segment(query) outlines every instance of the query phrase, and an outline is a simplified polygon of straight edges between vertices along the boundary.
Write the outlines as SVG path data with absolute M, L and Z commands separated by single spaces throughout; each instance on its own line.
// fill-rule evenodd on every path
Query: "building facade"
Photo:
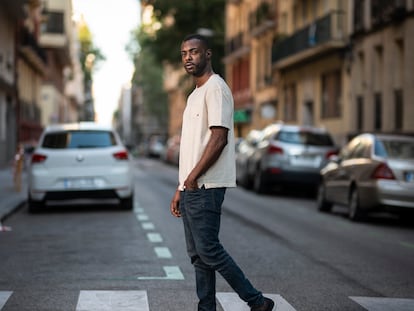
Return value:
M 414 54 L 412 38 L 414 17 L 412 0 L 389 1 L 369 0 L 340 1 L 334 0 L 228 0 L 226 4 L 226 53 L 224 60 L 226 67 L 226 78 L 230 85 L 235 99 L 235 121 L 239 136 L 245 136 L 249 130 L 262 128 L 271 122 L 280 121 L 290 124 L 309 125 L 325 127 L 332 133 L 338 144 L 346 142 L 350 136 L 362 131 L 413 132 L 414 123 L 410 121 L 414 113 L 414 105 L 409 99 L 414 90 L 414 67 L 412 58 Z
M 71 81 L 83 81 L 77 76 L 82 73 L 74 67 L 78 56 L 75 50 L 71 51 L 71 47 L 77 49 L 72 43 L 74 27 L 72 19 L 72 13 L 71 0 L 5 0 L 0 2 L 0 152 L 0 166 L 8 165 L 13 161 L 14 155 L 19 145 L 36 144 L 43 127 L 51 123 L 79 120 L 77 110 L 83 99 L 79 93 L 83 90 L 76 84 L 66 89 L 66 85 Z

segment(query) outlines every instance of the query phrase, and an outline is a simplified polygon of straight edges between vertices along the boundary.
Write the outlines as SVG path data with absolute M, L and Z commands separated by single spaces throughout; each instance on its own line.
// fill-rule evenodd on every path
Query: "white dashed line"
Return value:
M 155 247 L 154 250 L 158 258 L 172 258 L 172 255 L 168 247 Z
M 139 221 L 147 221 L 149 219 L 148 215 L 144 214 L 137 214 L 136 216 Z
M 150 222 L 144 222 L 141 224 L 143 229 L 146 230 L 154 230 L 155 228 L 154 224 Z
M 158 243 L 163 241 L 163 240 L 162 236 L 158 233 L 148 233 L 147 236 L 148 240 L 153 243 Z
M 178 266 L 164 266 L 163 269 L 165 273 L 165 276 L 159 277 L 155 277 L 151 276 L 147 277 L 138 277 L 139 280 L 184 280 L 184 276 Z

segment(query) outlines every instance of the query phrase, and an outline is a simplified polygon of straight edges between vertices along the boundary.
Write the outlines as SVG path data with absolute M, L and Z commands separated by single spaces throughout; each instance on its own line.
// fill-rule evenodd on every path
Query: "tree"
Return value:
M 84 77 L 83 82 L 86 100 L 83 106 L 83 110 L 80 114 L 79 121 L 93 121 L 95 117 L 94 108 L 94 102 L 92 96 L 92 90 L 93 73 L 97 68 L 98 64 L 106 59 L 102 53 L 101 53 L 100 49 L 94 46 L 91 33 L 86 23 L 82 20 L 78 26 L 78 34 L 80 45 L 80 53 L 79 57 L 82 70 Z
M 182 39 L 187 35 L 191 33 L 204 32 L 208 31 L 212 35 L 210 39 L 213 50 L 213 66 L 218 73 L 223 74 L 224 68 L 221 60 L 224 54 L 224 22 L 225 0 L 211 0 L 207 1 L 203 0 L 182 1 L 166 0 L 141 0 L 144 5 L 153 5 L 154 22 L 160 23 L 160 27 L 151 35 L 141 38 L 140 45 L 148 47 L 154 55 L 156 60 L 161 63 L 164 61 L 174 64 L 179 64 L 181 61 L 179 52 Z M 145 32 L 145 26 L 141 29 Z

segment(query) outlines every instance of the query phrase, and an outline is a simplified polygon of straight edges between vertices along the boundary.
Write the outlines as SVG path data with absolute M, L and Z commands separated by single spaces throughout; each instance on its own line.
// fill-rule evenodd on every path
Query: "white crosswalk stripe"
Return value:
M 250 309 L 246 303 L 240 299 L 236 293 L 230 293 L 218 292 L 216 296 L 224 311 L 229 311 L 233 310 L 244 311 L 249 311 Z M 271 298 L 275 302 L 275 306 L 273 310 L 282 311 L 296 311 L 282 296 L 275 294 L 263 294 L 267 297 Z
M 348 298 L 353 300 L 362 306 L 366 309 L 370 311 L 387 311 L 391 310 L 396 311 L 414 311 L 414 299 L 395 298 L 377 297 L 357 297 L 353 296 Z
M 150 308 L 146 290 L 133 290 L 119 291 L 105 290 L 81 290 L 78 297 L 76 311 L 150 311 Z M 402 298 L 372 297 L 364 297 L 350 296 L 349 298 L 368 311 L 414 311 L 414 299 Z M 249 309 L 246 303 L 241 300 L 235 292 L 218 292 L 216 296 L 219 303 L 224 311 L 248 311 Z M 281 295 L 275 294 L 263 294 L 275 301 L 275 308 L 272 310 L 283 311 L 296 311 L 296 309 L 285 300 Z M 1 311 L 13 294 L 13 291 L 0 291 L 0 311 Z
M 81 291 L 79 297 L 76 311 L 149 311 L 147 295 L 146 291 L 111 291 L 100 290 L 96 291 Z
M 11 296 L 12 292 L 10 291 L 0 291 L 0 311 L 1 309 L 5 304 L 10 296 Z

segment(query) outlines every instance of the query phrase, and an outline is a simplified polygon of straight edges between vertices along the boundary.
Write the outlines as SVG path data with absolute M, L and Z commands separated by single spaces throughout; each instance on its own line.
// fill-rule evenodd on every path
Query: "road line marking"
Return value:
M 155 227 L 153 223 L 149 222 L 144 222 L 141 224 L 143 229 L 146 230 L 151 230 L 155 229 Z
M 154 250 L 158 258 L 172 258 L 172 256 L 170 250 L 169 251 L 168 247 L 155 247 Z
M 158 233 L 148 233 L 147 236 L 148 240 L 153 243 L 158 243 L 163 241 L 163 240 L 162 236 Z
M 178 266 L 164 266 L 163 269 L 166 275 L 166 276 L 159 277 L 155 276 L 153 277 L 149 276 L 145 277 L 139 277 L 136 279 L 143 280 L 184 280 L 184 276 Z
M 144 213 L 144 209 L 139 207 L 135 207 L 137 208 L 134 208 L 134 212 L 137 214 L 142 213 Z M 139 204 L 136 204 L 136 206 L 139 206 Z
M 144 214 L 137 214 L 136 216 L 139 221 L 147 221 L 149 219 L 148 215 Z
M 79 296 L 76 311 L 149 311 L 149 307 L 148 303 L 147 294 L 145 290 L 137 291 L 117 291 L 99 290 L 85 291 L 81 290 Z
M 239 298 L 238 294 L 231 292 L 217 292 L 216 296 L 224 311 L 231 311 L 235 310 L 240 311 L 249 311 L 250 309 L 246 302 L 245 302 Z M 291 306 L 283 297 L 277 294 L 264 294 L 264 296 L 271 298 L 275 302 L 275 306 L 272 310 L 283 311 L 296 311 L 296 309 Z
M 397 298 L 375 297 L 364 297 L 350 296 L 349 298 L 353 300 L 360 305 L 370 311 L 387 311 L 391 310 L 396 311 L 410 311 L 414 310 L 414 299 Z
M 10 291 L 0 291 L 0 309 L 3 308 L 3 307 L 6 303 L 9 298 L 12 294 L 14 292 Z

